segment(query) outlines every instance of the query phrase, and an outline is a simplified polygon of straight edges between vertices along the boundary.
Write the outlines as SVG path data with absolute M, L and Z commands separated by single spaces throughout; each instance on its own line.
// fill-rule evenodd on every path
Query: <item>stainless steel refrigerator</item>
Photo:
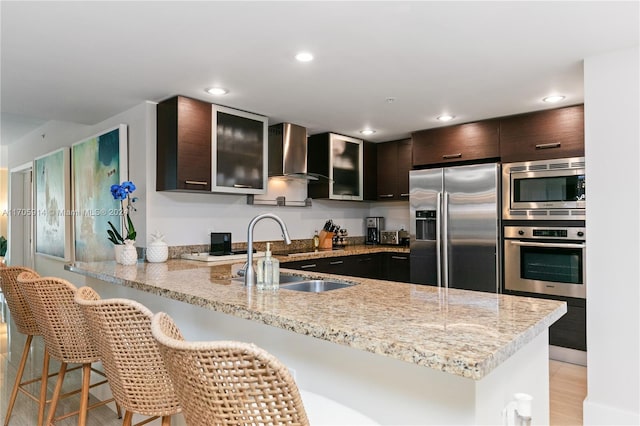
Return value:
M 434 285 L 445 287 L 490 292 L 500 292 L 500 190 L 500 166 L 495 163 L 410 171 L 410 270 L 412 283 Z

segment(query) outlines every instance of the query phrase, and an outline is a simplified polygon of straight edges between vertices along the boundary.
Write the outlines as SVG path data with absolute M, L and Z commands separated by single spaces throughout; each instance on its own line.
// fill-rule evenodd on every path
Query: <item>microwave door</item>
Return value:
M 440 233 L 441 233 L 441 208 L 443 177 L 443 169 L 432 169 L 428 170 L 410 171 L 410 270 L 411 282 L 417 284 L 442 285 L 441 263 L 442 253 Z

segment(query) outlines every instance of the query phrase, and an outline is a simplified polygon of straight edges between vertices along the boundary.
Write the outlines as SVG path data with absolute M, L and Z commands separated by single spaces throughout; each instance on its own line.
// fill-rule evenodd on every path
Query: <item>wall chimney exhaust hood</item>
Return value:
M 306 128 L 301 126 L 289 123 L 282 123 L 269 126 L 268 133 L 268 177 L 280 177 L 296 179 L 315 180 L 328 177 L 316 174 L 311 174 L 307 172 L 307 135 Z

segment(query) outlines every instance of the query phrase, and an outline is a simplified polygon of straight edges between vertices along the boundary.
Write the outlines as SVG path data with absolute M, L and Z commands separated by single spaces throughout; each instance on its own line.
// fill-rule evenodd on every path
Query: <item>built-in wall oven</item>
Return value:
M 561 296 L 586 299 L 585 261 L 586 245 L 585 227 L 564 227 L 540 225 L 536 226 L 504 226 L 504 281 L 505 289 L 514 291 Z

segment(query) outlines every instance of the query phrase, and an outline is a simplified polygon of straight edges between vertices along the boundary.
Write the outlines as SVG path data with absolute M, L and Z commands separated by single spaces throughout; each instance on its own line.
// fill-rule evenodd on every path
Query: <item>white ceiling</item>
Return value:
M 583 103 L 582 58 L 639 44 L 639 1 L 471 2 L 149 2 L 58 2 L 0 1 L 1 31 L 1 74 L 2 144 L 8 144 L 49 119 L 92 125 L 147 100 L 156 101 L 180 94 L 269 116 L 271 124 L 286 121 L 306 126 L 311 134 L 327 130 L 358 137 L 360 128 L 371 127 L 378 131 L 367 140 L 384 141 L 406 137 L 411 131 L 443 125 L 434 118 L 445 111 L 455 115 L 457 123 L 553 107 L 542 103 L 540 98 L 553 92 L 567 96 L 561 105 Z M 204 88 L 219 84 L 231 90 L 227 96 L 215 98 L 204 93 Z M 308 50 L 316 56 L 312 63 L 299 63 L 292 58 L 299 50 Z

